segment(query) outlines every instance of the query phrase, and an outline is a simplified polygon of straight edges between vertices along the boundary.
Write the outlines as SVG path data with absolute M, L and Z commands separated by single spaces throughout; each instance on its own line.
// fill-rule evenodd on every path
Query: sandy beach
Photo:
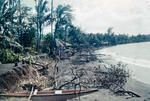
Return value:
M 135 77 L 132 76 L 132 74 L 131 75 L 131 76 L 128 80 L 124 88 L 129 91 L 133 91 L 135 93 L 140 95 L 142 97 L 138 98 L 129 96 L 128 95 L 124 96 L 117 96 L 113 94 L 113 93 L 108 90 L 104 89 L 99 89 L 99 92 L 88 95 L 81 97 L 81 101 L 150 101 L 150 85 L 140 81 L 136 80 Z M 107 65 L 119 63 L 113 59 L 110 55 L 109 55 L 104 54 L 98 57 L 100 58 L 98 59 L 103 60 L 104 64 L 109 64 Z M 128 68 L 132 65 L 127 65 L 127 69 L 129 69 L 129 72 L 131 73 L 133 73 L 131 72 L 133 71 Z M 135 67 L 134 68 L 135 70 Z
M 81 101 L 150 101 L 150 94 L 149 89 L 150 91 L 150 86 L 145 84 L 141 82 L 135 81 L 137 80 L 130 79 L 126 85 L 126 90 L 129 90 L 135 92 L 140 95 L 142 96 L 139 98 L 128 96 L 129 95 L 123 96 L 118 96 L 109 91 L 110 90 L 104 89 L 100 89 L 98 92 L 91 94 L 81 97 Z M 78 99 L 77 97 L 76 99 Z

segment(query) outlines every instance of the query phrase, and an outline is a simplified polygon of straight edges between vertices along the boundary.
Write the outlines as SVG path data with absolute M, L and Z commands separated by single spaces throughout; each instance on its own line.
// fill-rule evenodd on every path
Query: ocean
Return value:
M 111 47 L 105 48 L 99 50 L 98 53 L 105 54 L 111 56 L 114 60 L 118 62 L 122 62 L 126 64 L 127 64 L 127 68 L 130 70 L 132 77 L 133 78 L 137 80 L 145 83 L 150 84 L 150 42 L 143 42 L 141 43 L 137 43 L 129 44 L 119 45 Z

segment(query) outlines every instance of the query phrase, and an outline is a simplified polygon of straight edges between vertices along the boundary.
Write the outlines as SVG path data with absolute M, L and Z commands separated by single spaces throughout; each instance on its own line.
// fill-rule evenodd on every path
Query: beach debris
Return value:
M 132 97 L 141 97 L 141 96 L 137 94 L 132 91 L 120 90 L 117 91 L 113 93 L 117 95 L 126 95 L 126 94 Z
M 96 81 L 95 81 L 97 86 L 101 87 L 102 88 L 110 89 L 111 91 L 115 92 L 121 89 L 122 90 L 127 81 L 127 80 L 129 77 L 130 76 L 128 70 L 125 69 L 126 65 L 119 63 L 116 65 L 109 65 L 109 67 L 104 65 L 104 67 L 98 66 L 100 67 L 95 67 L 94 74 L 95 72 Z

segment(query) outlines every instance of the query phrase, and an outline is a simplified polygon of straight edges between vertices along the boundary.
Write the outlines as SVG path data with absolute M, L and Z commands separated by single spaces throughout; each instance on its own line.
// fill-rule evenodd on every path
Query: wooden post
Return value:
M 30 93 L 30 94 L 28 98 L 28 101 L 32 101 L 30 100 L 33 94 L 34 90 L 34 86 L 33 85 Z

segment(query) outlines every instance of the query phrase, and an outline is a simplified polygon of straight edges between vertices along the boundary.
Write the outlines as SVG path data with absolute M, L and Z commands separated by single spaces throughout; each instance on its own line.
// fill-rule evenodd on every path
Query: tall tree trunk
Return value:
M 39 52 L 39 27 L 38 18 L 37 21 L 37 29 L 36 42 L 36 51 Z
M 22 22 L 21 19 L 22 21 L 21 16 L 21 2 L 22 1 L 18 0 L 18 11 L 19 13 L 18 20 L 19 21 L 18 25 L 19 23 L 18 27 L 19 25 L 18 34 L 19 34 L 21 39 L 20 40 L 21 45 L 23 45 L 22 37 L 23 38 L 22 32 L 21 29 L 22 31 L 21 26 Z
M 53 0 L 51 0 L 51 21 L 52 19 L 51 24 L 51 28 L 52 40 L 53 44 L 52 42 L 53 46 L 52 44 L 50 48 L 52 48 L 50 50 L 50 54 L 54 54 L 52 55 L 56 54 L 54 53 L 55 49 L 56 45 L 55 47 L 56 43 L 54 30 L 54 26 L 53 28 L 54 23 L 53 18 L 54 20 L 53 15 L 53 4 L 54 6 L 53 2 L 54 4 Z

